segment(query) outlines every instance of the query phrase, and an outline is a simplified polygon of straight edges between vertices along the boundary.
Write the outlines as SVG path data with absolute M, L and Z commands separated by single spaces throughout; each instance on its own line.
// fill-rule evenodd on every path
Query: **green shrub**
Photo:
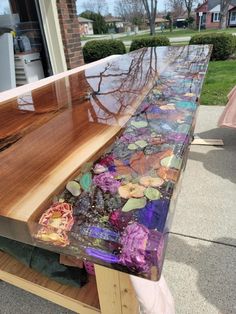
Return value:
M 236 53 L 236 36 L 232 36 L 235 37 L 233 39 L 234 43 L 234 47 L 233 52 Z
M 92 62 L 106 57 L 115 54 L 122 54 L 126 53 L 126 50 L 124 45 L 122 41 L 116 40 L 110 39 L 112 40 L 93 40 L 88 42 L 84 45 L 83 50 L 84 59 L 86 63 Z
M 144 37 L 139 39 L 134 39 L 131 44 L 130 49 L 130 51 L 133 51 L 144 47 L 148 47 L 165 46 L 169 46 L 170 44 L 169 40 L 167 37 L 163 36 L 152 36 L 148 37 Z
M 214 33 L 212 34 L 194 35 L 191 39 L 189 43 L 190 45 L 197 44 L 211 44 L 213 45 L 213 49 L 211 57 L 211 60 L 224 60 L 228 59 L 235 49 L 235 39 L 233 35 L 224 33 Z

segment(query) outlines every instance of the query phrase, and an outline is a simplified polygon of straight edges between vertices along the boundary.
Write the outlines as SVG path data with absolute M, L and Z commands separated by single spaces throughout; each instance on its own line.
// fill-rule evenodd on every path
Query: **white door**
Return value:
M 0 36 L 0 67 L 1 71 L 0 78 L 0 92 L 3 91 L 16 87 L 15 72 L 14 56 L 13 39 L 12 35 L 8 33 L 6 33 Z

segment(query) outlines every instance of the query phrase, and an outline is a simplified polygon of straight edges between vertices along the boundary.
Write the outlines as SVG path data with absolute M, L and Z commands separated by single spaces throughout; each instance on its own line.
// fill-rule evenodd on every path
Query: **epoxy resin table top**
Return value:
M 0 216 L 23 222 L 38 221 L 41 225 L 34 238 L 39 241 L 62 248 L 70 247 L 70 240 L 66 232 L 72 232 L 85 249 L 77 249 L 77 253 L 94 258 L 96 263 L 122 265 L 132 273 L 149 274 L 144 276 L 150 277 L 150 267 L 161 267 L 161 255 L 164 249 L 161 238 L 167 225 L 169 205 L 184 162 L 186 149 L 193 129 L 197 103 L 210 55 L 210 46 L 194 46 L 145 48 L 98 64 L 64 77 L 27 93 L 0 103 Z M 126 250 L 130 246 L 128 233 L 140 234 L 140 241 L 146 238 L 142 251 L 153 251 L 152 244 L 159 242 L 159 249 L 155 249 L 156 257 L 147 263 L 144 257 L 134 252 L 143 261 L 137 264 Z M 91 244 L 85 248 L 84 237 L 101 239 L 100 245 Z M 112 242 L 109 247 L 104 248 L 104 241 Z M 60 231 L 53 232 L 50 228 L 55 228 Z M 156 209 L 161 204 L 162 212 Z M 123 254 L 119 249 L 123 246 Z

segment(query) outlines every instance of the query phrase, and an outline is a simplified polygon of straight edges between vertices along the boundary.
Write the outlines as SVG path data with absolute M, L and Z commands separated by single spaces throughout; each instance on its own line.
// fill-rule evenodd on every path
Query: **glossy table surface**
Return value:
M 187 151 L 194 125 L 197 103 L 210 55 L 210 46 L 187 46 L 183 47 L 163 47 L 143 49 L 106 61 L 70 75 L 27 93 L 0 103 L 0 216 L 1 235 L 18 239 L 21 227 L 14 228 L 14 223 L 26 224 L 29 229 L 30 237 L 20 237 L 21 242 L 29 242 L 53 250 L 83 257 L 106 266 L 155 280 L 159 278 L 164 256 L 166 236 L 173 212 L 176 186 L 185 163 Z M 6 229 L 11 225 L 12 232 Z

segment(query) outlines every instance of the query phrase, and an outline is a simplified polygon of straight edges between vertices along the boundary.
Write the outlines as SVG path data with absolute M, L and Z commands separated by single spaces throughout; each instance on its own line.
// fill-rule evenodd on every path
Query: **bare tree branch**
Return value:
M 142 0 L 144 7 L 146 11 L 146 12 L 150 27 L 150 34 L 153 35 L 155 34 L 155 23 L 157 11 L 157 0 Z
M 117 0 L 115 6 L 115 13 L 123 19 L 124 21 L 129 22 L 135 25 L 141 25 L 145 17 L 143 4 L 142 0 Z
M 120 72 L 114 69 L 112 64 L 108 64 L 103 71 L 97 74 L 90 75 L 86 75 L 86 78 L 89 83 L 91 79 L 96 82 L 96 88 L 90 91 L 89 95 L 91 104 L 95 105 L 98 116 L 96 120 L 93 113 L 93 120 L 98 122 L 103 121 L 109 123 L 109 121 L 119 123 L 120 116 L 130 108 L 132 111 L 132 104 L 134 100 L 150 82 L 155 82 L 158 75 L 157 70 L 157 56 L 156 51 L 154 52 L 155 48 L 146 48 L 136 54 L 130 62 L 129 67 L 120 71 Z M 109 107 L 106 107 L 106 99 L 111 99 L 110 96 L 118 102 L 119 106 L 116 112 L 109 111 Z M 105 88 L 107 85 L 107 79 L 117 78 L 113 83 L 113 87 L 109 89 Z
M 184 3 L 187 10 L 188 18 L 189 19 L 191 15 L 191 10 L 192 12 L 193 5 L 195 1 L 196 0 L 184 0 Z
M 91 0 L 89 1 L 83 1 L 82 5 L 81 6 L 85 11 L 89 11 L 97 13 L 101 13 L 99 14 L 104 15 L 108 14 L 109 10 L 109 8 L 108 4 L 106 0 Z
M 169 0 L 168 5 L 169 3 L 169 8 L 171 12 L 171 14 L 173 18 L 174 19 L 178 18 L 180 16 L 184 13 L 184 1 L 193 1 L 191 0 Z

